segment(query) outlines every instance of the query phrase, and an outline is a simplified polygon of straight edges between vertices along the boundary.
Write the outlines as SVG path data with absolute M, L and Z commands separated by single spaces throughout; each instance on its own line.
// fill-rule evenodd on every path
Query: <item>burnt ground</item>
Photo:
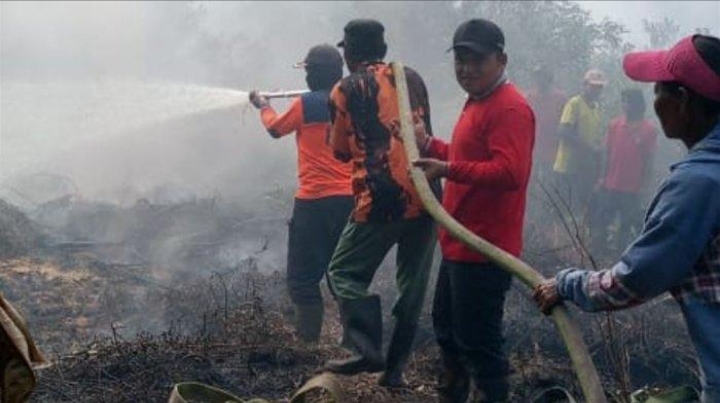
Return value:
M 0 213 L 9 247 L 0 248 L 0 291 L 23 312 L 40 347 L 53 362 L 53 366 L 40 371 L 33 402 L 165 402 L 175 382 L 197 381 L 215 385 L 243 397 L 262 397 L 283 402 L 327 360 L 346 354 L 338 346 L 340 330 L 335 302 L 326 297 L 326 319 L 321 342 L 315 346 L 302 345 L 295 337 L 289 325 L 293 311 L 284 294 L 284 244 L 287 204 L 266 202 L 263 208 L 251 210 L 216 199 L 196 199 L 160 204 L 142 200 L 131 206 L 118 206 L 69 198 L 22 211 L 4 205 Z M 609 393 L 620 394 L 645 386 L 695 385 L 693 357 L 678 308 L 666 297 L 629 312 L 606 315 L 575 313 L 586 334 L 586 341 Z M 513 401 L 526 402 L 548 385 L 561 385 L 580 396 L 563 346 L 550 321 L 538 314 L 522 285 L 516 282 L 509 296 L 506 312 L 506 339 L 512 362 Z M 433 280 L 428 294 L 414 353 L 407 369 L 408 389 L 391 391 L 375 386 L 377 374 L 340 378 L 349 402 L 433 402 L 439 363 L 429 316 Z M 526 238 L 526 259 L 549 274 L 566 264 L 579 263 L 574 249 L 557 238 L 557 231 L 546 231 L 542 220 L 532 220 Z M 379 272 L 372 289 L 381 295 L 386 316 L 394 297 L 393 271 L 388 259 Z M 601 265 L 616 257 L 611 254 L 597 258 Z M 386 343 L 391 329 L 391 319 L 386 317 Z

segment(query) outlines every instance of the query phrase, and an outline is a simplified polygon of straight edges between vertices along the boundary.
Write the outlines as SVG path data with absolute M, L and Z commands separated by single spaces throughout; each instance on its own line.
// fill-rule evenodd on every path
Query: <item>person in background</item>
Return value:
M 287 265 L 287 285 L 290 297 L 295 306 L 295 327 L 300 338 L 307 342 L 316 342 L 321 332 L 324 307 L 319 285 L 327 270 L 328 265 L 353 204 L 350 181 L 351 165 L 336 160 L 327 142 L 330 117 L 328 105 L 329 93 L 334 84 L 343 77 L 343 60 L 339 52 L 332 45 L 319 45 L 311 48 L 302 62 L 295 65 L 306 70 L 306 80 L 310 92 L 294 99 L 285 113 L 279 114 L 269 105 L 268 100 L 252 90 L 249 101 L 260 110 L 262 122 L 270 135 L 277 139 L 294 132 L 296 140 L 299 186 L 295 196 L 293 211 L 289 226 Z
M 573 213 L 578 217 L 580 222 L 585 222 L 589 212 L 588 205 L 599 175 L 600 157 L 603 142 L 602 140 L 601 117 L 598 100 L 606 83 L 603 73 L 597 70 L 590 70 L 584 75 L 582 92 L 568 100 L 563 109 L 558 130 L 559 139 L 559 146 L 553 170 L 559 175 L 559 184 L 569 190 L 567 196 Z
M 551 69 L 545 65 L 539 65 L 534 68 L 532 74 L 532 81 L 533 87 L 527 94 L 527 99 L 534 111 L 537 120 L 536 131 L 536 141 L 533 160 L 534 164 L 533 169 L 534 177 L 543 182 L 550 182 L 558 149 L 558 126 L 567 98 L 566 94 L 553 86 L 554 77 Z
M 495 23 L 482 19 L 471 19 L 458 26 L 453 38 L 455 72 L 458 83 L 468 96 L 449 143 L 431 137 L 421 129 L 416 129 L 418 147 L 432 158 L 420 158 L 414 164 L 424 169 L 429 179 L 446 178 L 442 205 L 452 216 L 471 231 L 514 256 L 519 256 L 522 249 L 522 238 L 527 189 L 531 170 L 535 130 L 535 119 L 532 109 L 516 87 L 508 81 L 506 73 L 507 57 L 503 32 Z M 480 402 L 502 402 L 508 400 L 508 382 L 509 364 L 503 348 L 502 322 L 506 294 L 512 284 L 510 274 L 452 237 L 447 231 L 441 230 L 439 238 L 443 257 L 436 286 L 433 310 L 433 322 L 437 341 L 441 349 L 443 368 L 438 388 L 440 402 L 464 403 L 469 394 L 471 380 L 481 395 Z
M 669 50 L 632 53 L 624 57 L 623 66 L 626 76 L 638 81 L 655 83 L 654 108 L 667 138 L 681 140 L 690 152 L 683 160 L 672 166 L 670 174 L 662 183 L 648 209 L 642 233 L 624 252 L 619 262 L 608 270 L 591 271 L 574 268 L 562 270 L 554 278 L 537 285 L 534 296 L 541 310 L 546 313 L 563 301 L 571 301 L 585 311 L 617 310 L 637 305 L 669 291 L 679 303 L 699 362 L 703 403 L 720 403 L 720 39 L 711 36 L 693 35 L 683 39 Z
M 618 218 L 618 224 L 614 239 L 615 249 L 629 244 L 632 239 L 634 229 L 639 231 L 642 224 L 642 214 L 641 197 L 650 180 L 653 160 L 657 139 L 657 131 L 653 124 L 645 117 L 646 104 L 641 89 L 626 89 L 621 92 L 623 114 L 610 122 L 605 138 L 606 148 L 603 167 L 598 184 L 599 190 L 596 199 L 597 204 L 593 210 L 590 224 L 594 251 L 604 250 L 608 240 L 608 224 Z
M 368 19 L 351 20 L 344 28 L 344 40 L 337 45 L 343 47 L 346 64 L 351 74 L 336 85 L 330 96 L 332 121 L 330 143 L 338 160 L 353 162 L 352 186 L 355 197 L 355 206 L 330 263 L 329 272 L 330 283 L 338 301 L 345 334 L 354 355 L 346 359 L 327 361 L 325 370 L 341 374 L 384 371 L 377 382 L 383 387 L 404 387 L 403 369 L 411 352 L 429 278 L 436 238 L 433 220 L 425 211 L 409 176 L 408 163 L 400 134 L 398 103 L 392 66 L 383 62 L 387 49 L 384 39 L 384 27 L 380 22 Z M 379 296 L 367 291 L 384 257 L 397 244 L 397 262 L 396 282 L 399 294 L 392 311 L 395 324 L 385 360 L 382 353 L 382 316 Z M 414 116 L 430 128 L 430 111 L 427 90 L 420 75 L 407 67 L 406 74 L 411 106 Z

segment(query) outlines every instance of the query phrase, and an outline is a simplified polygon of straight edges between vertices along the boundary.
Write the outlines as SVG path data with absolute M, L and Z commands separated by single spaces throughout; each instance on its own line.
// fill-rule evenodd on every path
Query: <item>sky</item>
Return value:
M 646 41 L 646 37 L 642 32 L 642 19 L 658 20 L 668 16 L 674 19 L 681 27 L 681 31 L 691 35 L 697 27 L 709 28 L 714 36 L 720 35 L 720 1 L 579 1 L 580 4 L 591 12 L 595 18 L 601 19 L 607 17 L 623 24 L 630 30 L 626 37 L 628 41 L 638 46 Z

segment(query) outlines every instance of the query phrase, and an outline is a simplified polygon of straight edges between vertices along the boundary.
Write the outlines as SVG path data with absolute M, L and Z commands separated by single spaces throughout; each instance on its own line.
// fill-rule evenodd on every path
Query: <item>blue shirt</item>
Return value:
M 576 269 L 566 269 L 556 275 L 557 289 L 561 298 L 574 302 L 583 310 L 592 311 L 621 309 L 641 303 L 669 290 L 680 304 L 696 351 L 703 376 L 701 380 L 706 402 L 720 402 L 720 123 L 708 135 L 691 149 L 685 159 L 671 167 L 671 173 L 659 188 L 648 210 L 642 234 L 628 247 L 617 264 L 610 269 L 596 272 Z

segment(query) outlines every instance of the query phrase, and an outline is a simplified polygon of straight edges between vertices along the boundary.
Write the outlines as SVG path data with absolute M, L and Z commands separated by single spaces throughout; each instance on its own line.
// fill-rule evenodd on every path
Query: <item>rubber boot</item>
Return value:
M 364 298 L 348 300 L 339 298 L 340 311 L 345 333 L 354 353 L 350 358 L 342 360 L 330 360 L 325 364 L 324 369 L 329 372 L 346 375 L 352 375 L 364 372 L 381 372 L 384 368 L 384 362 L 382 354 L 382 326 L 381 309 L 379 296 L 374 295 Z
M 295 325 L 299 338 L 306 343 L 317 343 L 320 335 L 323 321 L 324 308 L 322 303 L 317 303 L 311 304 L 296 305 L 296 321 Z
M 347 336 L 345 332 L 343 330 L 343 333 L 339 341 L 340 347 L 352 353 L 354 353 L 353 347 Z
M 417 327 L 417 323 L 407 323 L 397 322 L 395 326 L 387 354 L 385 371 L 378 380 L 379 386 L 394 388 L 406 387 L 408 385 L 403 378 L 403 372 L 409 356 L 413 348 L 413 343 Z
M 510 370 L 509 363 L 505 359 L 496 362 L 491 365 L 481 365 L 482 359 L 468 357 L 467 368 L 476 392 L 476 399 L 472 402 L 483 403 L 501 403 L 507 401 L 509 393 L 509 384 L 508 377 Z
M 443 371 L 440 377 L 437 389 L 438 393 L 439 403 L 466 403 L 470 390 L 470 378 L 468 373 L 458 358 L 443 352 L 441 353 L 442 359 Z
M 480 403 L 502 403 L 507 402 L 509 391 L 509 385 L 507 377 L 487 378 L 482 378 L 472 377 L 477 391 L 475 402 Z

